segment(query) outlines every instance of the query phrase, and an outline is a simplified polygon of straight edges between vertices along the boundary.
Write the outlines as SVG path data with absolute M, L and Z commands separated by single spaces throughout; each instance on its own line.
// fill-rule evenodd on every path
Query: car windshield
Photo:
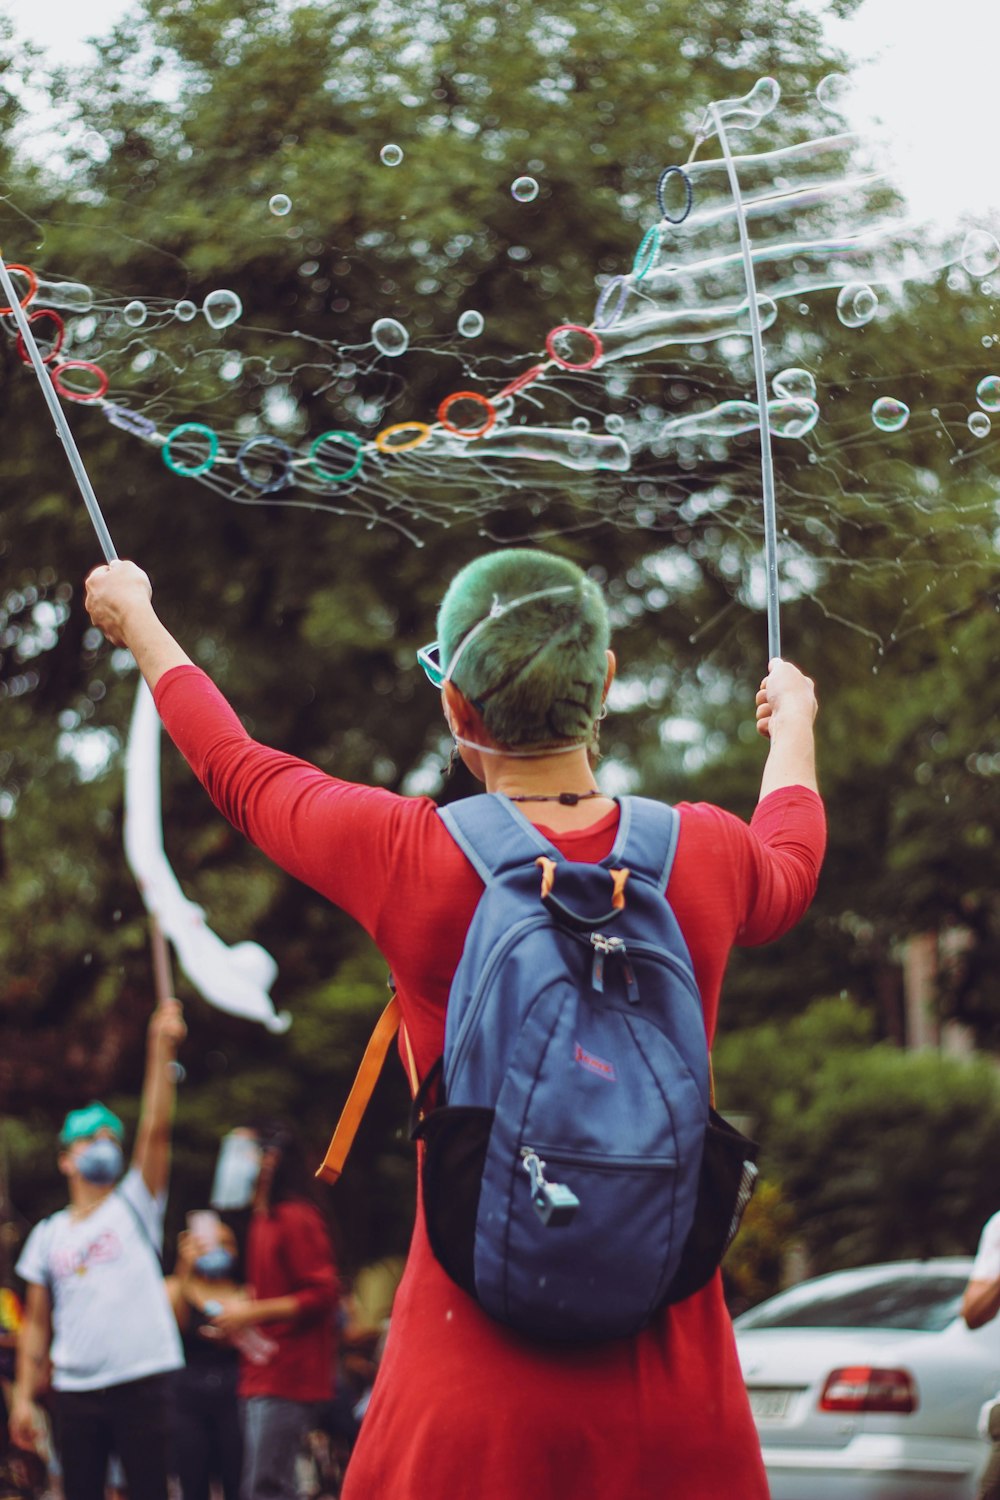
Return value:
M 743 1315 L 736 1324 L 740 1330 L 755 1328 L 880 1328 L 934 1332 L 943 1330 L 957 1317 L 966 1283 L 962 1277 L 941 1274 L 930 1276 L 900 1275 L 845 1288 L 843 1283 L 796 1288 Z

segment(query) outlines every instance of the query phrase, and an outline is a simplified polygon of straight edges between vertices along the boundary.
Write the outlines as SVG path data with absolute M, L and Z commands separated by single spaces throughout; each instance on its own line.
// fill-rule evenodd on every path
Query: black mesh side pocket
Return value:
M 427 1113 L 412 1134 L 426 1143 L 422 1174 L 423 1202 L 428 1235 L 434 1254 L 447 1273 L 464 1290 L 475 1297 L 474 1255 L 477 1212 L 488 1144 L 494 1118 L 493 1109 L 469 1106 L 444 1106 Z
M 744 1211 L 752 1195 L 757 1178 L 756 1159 L 759 1146 L 738 1131 L 714 1110 L 710 1110 L 705 1140 L 694 1221 L 686 1242 L 679 1267 L 667 1290 L 664 1303 L 680 1302 L 702 1288 L 711 1278 L 736 1234 Z

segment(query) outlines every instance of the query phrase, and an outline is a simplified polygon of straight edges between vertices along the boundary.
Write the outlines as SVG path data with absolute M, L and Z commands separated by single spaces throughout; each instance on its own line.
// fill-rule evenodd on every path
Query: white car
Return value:
M 1000 1318 L 973 1333 L 960 1317 L 960 1303 L 974 1262 L 956 1258 L 892 1263 L 839 1272 L 802 1283 L 743 1314 L 734 1321 L 740 1358 L 774 1500 L 974 1500 L 977 1479 L 990 1452 L 976 1428 L 982 1406 L 1000 1390 Z

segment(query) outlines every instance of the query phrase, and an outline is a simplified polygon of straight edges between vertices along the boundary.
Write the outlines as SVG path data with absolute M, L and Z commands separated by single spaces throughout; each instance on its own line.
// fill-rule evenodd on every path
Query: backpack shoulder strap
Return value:
M 500 794 L 479 794 L 437 809 L 438 813 L 449 833 L 487 886 L 510 868 L 529 863 L 542 854 L 550 858 L 561 858 L 552 846 L 509 799 Z
M 614 847 L 603 864 L 617 866 L 623 865 L 644 875 L 662 894 L 666 890 L 676 852 L 680 828 L 680 815 L 672 806 L 643 797 L 621 797 L 621 814 L 619 828 Z

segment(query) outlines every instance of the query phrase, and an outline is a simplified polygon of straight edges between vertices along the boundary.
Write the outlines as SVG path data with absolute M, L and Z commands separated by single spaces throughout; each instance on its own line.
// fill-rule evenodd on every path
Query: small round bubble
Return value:
M 816 394 L 816 381 L 811 372 L 801 367 L 789 367 L 775 375 L 772 380 L 772 389 L 776 397 L 813 399 Z
M 284 216 L 288 214 L 292 207 L 292 202 L 289 196 L 283 193 L 279 193 L 271 196 L 268 205 L 269 211 L 276 216 Z
M 404 153 L 402 149 L 398 144 L 392 143 L 387 143 L 380 149 L 380 158 L 383 164 L 390 167 L 398 166 L 402 161 L 404 157 Z
M 202 310 L 210 326 L 220 329 L 229 326 L 241 316 L 243 309 L 241 300 L 235 292 L 227 289 L 216 289 L 208 294 L 203 301 Z
M 893 432 L 901 430 L 909 422 L 910 410 L 905 403 L 893 397 L 880 397 L 873 404 L 871 410 L 873 424 L 882 431 Z
M 846 327 L 859 327 L 868 323 L 874 316 L 878 307 L 878 297 L 872 288 L 865 283 L 853 282 L 845 285 L 839 293 L 836 306 L 838 318 Z
M 480 312 L 473 310 L 467 310 L 460 315 L 457 325 L 458 332 L 465 338 L 475 338 L 483 331 L 485 319 Z
M 141 300 L 133 300 L 126 305 L 122 315 L 125 322 L 132 327 L 138 327 L 145 323 L 147 316 L 147 307 Z
M 610 413 L 604 418 L 604 425 L 607 432 L 614 435 L 621 434 L 625 428 L 625 420 L 620 414 Z
M 515 179 L 511 185 L 511 194 L 517 202 L 530 202 L 538 196 L 539 186 L 536 180 L 529 176 L 522 176 Z
M 824 109 L 834 112 L 841 112 L 850 85 L 846 75 L 834 73 L 825 76 L 818 84 L 816 90 L 817 99 Z
M 373 324 L 371 332 L 372 342 L 380 352 L 390 357 L 398 357 L 405 352 L 409 344 L 409 333 L 401 323 L 391 318 L 380 318 Z
M 965 270 L 972 276 L 978 278 L 986 277 L 1000 266 L 1000 244 L 992 234 L 982 229 L 971 229 L 964 239 L 961 257 L 961 262 Z
M 988 412 L 1000 412 L 1000 376 L 990 375 L 985 377 L 977 384 L 976 397 L 981 408 Z
M 967 426 L 971 434 L 978 438 L 985 438 L 991 430 L 991 418 L 983 411 L 977 411 L 970 414 L 967 420 Z
M 197 308 L 194 302 L 185 299 L 177 302 L 174 308 L 174 315 L 179 321 L 188 322 L 195 318 L 197 312 Z

